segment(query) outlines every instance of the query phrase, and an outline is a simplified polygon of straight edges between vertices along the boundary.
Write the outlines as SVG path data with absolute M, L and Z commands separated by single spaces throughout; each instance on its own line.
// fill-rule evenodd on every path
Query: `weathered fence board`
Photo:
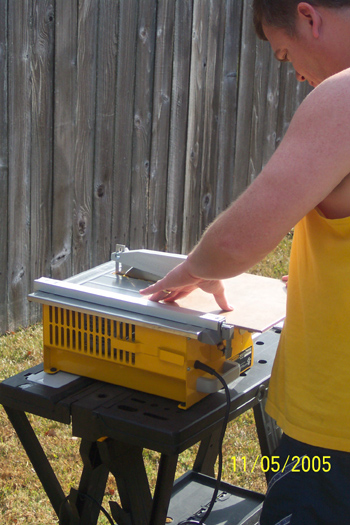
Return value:
M 72 265 L 73 274 L 78 272 L 82 268 L 87 268 L 91 266 L 92 256 L 92 224 L 94 149 L 96 126 L 96 83 L 97 35 L 99 3 L 94 0 L 81 0 L 78 5 L 77 68 L 77 85 L 75 155 L 74 173 L 73 252 Z
M 136 49 L 136 78 L 134 98 L 134 123 L 133 146 L 133 156 L 131 176 L 131 212 L 130 247 L 147 246 L 147 229 L 149 213 L 148 205 L 151 145 L 153 90 L 156 31 L 156 3 L 148 0 L 139 0 L 139 12 Z
M 298 86 L 293 71 L 274 60 L 268 44 L 257 41 L 253 30 L 251 0 L 26 0 L 0 0 L 0 212 L 3 219 L 0 223 L 0 332 L 33 322 L 38 318 L 39 309 L 26 301 L 34 280 L 42 274 L 61 279 L 107 260 L 118 242 L 133 248 L 148 248 L 186 253 L 193 247 L 208 224 L 237 197 L 257 175 L 281 140 L 296 108 L 308 91 L 308 86 Z
M 52 169 L 52 134 L 47 131 L 53 129 L 53 94 L 54 88 L 53 77 L 54 57 L 53 53 L 54 47 L 54 0 L 35 0 L 33 4 L 33 32 L 31 70 L 32 101 L 31 114 L 31 156 L 30 179 L 30 243 L 30 273 L 31 279 L 40 274 L 45 275 L 50 274 L 51 235 Z M 31 311 L 30 321 L 34 322 L 38 317 L 40 309 L 34 306 Z
M 174 52 L 171 109 L 171 116 L 169 140 L 169 153 L 167 195 L 166 238 L 165 247 L 171 252 L 180 253 L 182 246 L 184 201 L 185 187 L 186 149 L 188 121 L 189 95 L 191 54 L 193 0 L 185 0 L 176 4 L 174 35 Z
M 251 157 L 250 145 L 251 139 L 251 127 L 253 108 L 253 104 L 255 73 L 256 39 L 254 32 L 251 29 L 253 24 L 252 17 L 251 2 L 244 2 L 241 29 L 241 40 L 240 63 L 237 109 L 237 135 L 235 155 L 235 172 L 238 176 L 234 177 L 233 186 L 233 196 L 236 197 L 246 188 L 250 181 L 250 176 L 249 172 Z
M 8 44 L 7 37 L 8 33 L 7 20 L 7 2 L 0 2 L 0 197 L 0 215 L 1 219 L 0 226 L 0 325 L 0 334 L 6 326 L 8 303 L 8 283 L 7 279 L 8 269 L 8 255 L 7 251 L 8 241 L 8 132 L 7 128 L 8 124 L 7 86 L 8 82 L 7 74 L 8 60 L 7 54 Z
M 207 49 L 204 67 L 205 76 L 204 81 L 205 88 L 203 101 L 204 107 L 203 138 L 201 148 L 201 156 L 200 199 L 200 214 L 198 222 L 197 239 L 201 233 L 215 217 L 215 204 L 218 200 L 216 190 L 216 182 L 223 175 L 218 173 L 218 165 L 217 167 L 219 144 L 219 136 L 218 132 L 219 126 L 220 108 L 223 68 L 223 52 L 224 40 L 222 36 L 225 32 L 225 4 L 219 0 L 210 2 L 208 33 L 206 40 L 207 42 Z
M 224 50 L 222 80 L 221 102 L 219 126 L 219 142 L 220 146 L 219 151 L 217 172 L 220 176 L 217 181 L 217 192 L 218 198 L 216 203 L 216 215 L 226 209 L 232 200 L 234 194 L 233 189 L 234 181 L 235 177 L 228 175 L 234 173 L 235 169 L 236 138 L 237 120 L 237 109 L 239 70 L 239 63 L 241 40 L 241 28 L 242 22 L 243 2 L 226 2 L 226 23 L 224 43 Z
M 10 326 L 16 326 L 29 323 L 29 311 L 26 307 L 26 297 L 30 287 L 30 237 L 30 185 L 32 116 L 31 109 L 32 100 L 31 69 L 32 38 L 31 25 L 33 5 L 32 1 L 23 2 L 19 0 L 15 0 L 8 3 L 8 97 L 9 125 L 8 129 L 9 145 L 8 210 L 8 277 L 9 281 L 8 298 L 8 318 Z
M 131 201 L 132 183 L 131 177 L 132 163 L 134 120 L 134 97 L 136 70 L 136 44 L 138 21 L 138 0 L 125 0 L 120 3 L 120 12 L 118 36 L 117 76 L 116 89 L 115 136 L 114 148 L 113 183 L 112 247 L 118 243 L 129 244 L 130 234 Z
M 164 0 L 158 5 L 155 50 L 155 63 L 153 97 L 152 135 L 151 150 L 149 193 L 148 206 L 149 210 L 148 225 L 148 240 L 147 244 L 150 249 L 157 249 L 158 246 L 166 244 L 165 235 L 167 192 L 167 172 L 169 153 L 169 140 L 165 141 L 163 137 L 169 137 L 170 123 L 173 56 L 174 34 L 175 4 L 174 0 Z
M 209 14 L 209 2 L 194 1 L 192 37 L 191 62 L 189 113 L 190 117 L 188 123 L 187 155 L 185 179 L 185 194 L 183 228 L 183 236 L 182 251 L 188 252 L 191 246 L 193 246 L 198 238 L 198 224 L 201 220 L 200 215 L 200 205 L 202 157 L 203 129 L 204 123 L 203 92 L 205 88 L 205 72 L 207 57 L 207 50 L 206 41 L 208 32 Z
M 55 79 L 53 139 L 53 174 L 52 197 L 52 230 L 51 267 L 52 277 L 58 279 L 65 279 L 71 274 L 72 262 L 72 233 L 74 168 L 75 134 L 76 117 L 75 110 L 77 92 L 76 88 L 77 56 L 77 0 L 62 0 L 56 2 L 55 23 Z
M 250 158 L 250 179 L 253 180 L 260 172 L 263 166 L 263 158 L 259 153 L 264 145 L 271 153 L 271 146 L 275 147 L 273 132 L 276 128 L 276 124 L 275 119 L 278 106 L 279 70 L 280 64 L 275 60 L 271 61 L 271 50 L 269 45 L 265 42 L 261 42 L 256 46 L 255 65 L 255 72 L 252 106 L 251 151 Z M 269 83 L 269 79 L 273 77 L 275 82 Z M 272 76 L 269 75 L 272 71 Z
M 94 163 L 92 233 L 92 265 L 97 265 L 110 259 L 111 219 L 113 212 L 113 181 L 111 174 L 113 167 L 115 108 L 116 64 L 117 51 L 119 3 L 114 0 L 106 0 L 100 3 L 97 49 L 97 76 L 96 99 L 96 134 L 94 158 Z

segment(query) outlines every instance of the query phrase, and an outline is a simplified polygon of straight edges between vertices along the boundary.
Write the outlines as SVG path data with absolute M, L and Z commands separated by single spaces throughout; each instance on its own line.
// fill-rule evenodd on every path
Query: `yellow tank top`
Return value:
M 331 220 L 322 216 L 317 210 L 313 210 L 296 226 L 294 236 L 290 264 L 287 298 L 287 314 L 272 373 L 266 410 L 276 421 L 286 434 L 295 439 L 313 445 L 350 452 L 350 217 Z

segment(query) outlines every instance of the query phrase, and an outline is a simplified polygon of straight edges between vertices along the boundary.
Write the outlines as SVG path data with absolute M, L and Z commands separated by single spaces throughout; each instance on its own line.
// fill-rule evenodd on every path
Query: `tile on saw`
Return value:
M 224 281 L 227 297 L 229 302 L 235 309 L 231 312 L 222 312 L 218 307 L 213 296 L 200 290 L 195 291 L 185 298 L 181 299 L 177 303 L 180 307 L 195 310 L 204 313 L 211 313 L 215 315 L 223 315 L 227 322 L 239 327 L 255 332 L 264 332 L 284 319 L 286 311 L 286 298 L 287 288 L 281 280 L 244 273 L 236 277 Z

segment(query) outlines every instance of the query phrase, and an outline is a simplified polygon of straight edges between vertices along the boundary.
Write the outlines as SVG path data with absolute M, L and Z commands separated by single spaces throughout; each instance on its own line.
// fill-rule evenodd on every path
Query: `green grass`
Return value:
M 0 524 L 52 525 L 59 522 L 51 507 L 47 497 L 2 407 L 0 408 Z M 223 480 L 242 487 L 261 492 L 266 490 L 265 476 L 259 468 L 251 472 L 255 460 L 260 451 L 256 433 L 253 412 L 250 410 L 229 424 L 226 433 L 223 450 L 224 457 Z M 71 487 L 78 488 L 81 471 L 81 463 L 79 453 L 80 440 L 72 436 L 69 426 L 31 415 L 28 415 L 38 437 L 52 465 L 65 493 L 69 493 Z M 42 362 L 42 325 L 38 324 L 0 337 L 0 381 Z M 289 234 L 271 254 L 261 263 L 252 269 L 252 273 L 278 278 L 288 273 L 288 265 L 292 234 Z M 146 450 L 144 456 L 146 469 L 152 488 L 154 488 L 160 454 Z M 182 453 L 178 459 L 177 478 L 192 467 L 198 444 Z M 110 475 L 103 504 L 108 511 L 108 500 L 117 498 L 117 490 L 114 478 Z M 108 525 L 107 519 L 101 513 L 98 525 Z

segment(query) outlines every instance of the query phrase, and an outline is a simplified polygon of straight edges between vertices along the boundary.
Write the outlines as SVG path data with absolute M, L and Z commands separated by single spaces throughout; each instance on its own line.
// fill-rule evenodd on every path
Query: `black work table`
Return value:
M 225 412 L 226 400 L 223 391 L 210 395 L 185 411 L 179 408 L 177 402 L 102 382 L 80 377 L 58 388 L 32 382 L 32 378 L 43 370 L 43 365 L 38 365 L 0 383 L 0 400 L 25 449 L 62 525 L 96 525 L 100 509 L 96 502 L 101 504 L 109 471 L 115 476 L 121 504 L 110 502 L 110 509 L 114 519 L 120 525 L 164 525 L 170 509 L 175 516 L 178 510 L 171 497 L 175 498 L 181 488 L 181 481 L 173 487 L 178 455 L 197 442 L 201 442 L 191 475 L 203 476 L 200 480 L 208 488 L 214 475 L 214 466 L 218 451 L 217 442 Z M 279 330 L 273 329 L 255 339 L 254 366 L 230 386 L 231 399 L 230 416 L 232 420 L 253 406 L 262 455 L 271 455 L 279 436 L 279 431 L 264 412 L 265 399 L 273 361 L 279 338 Z M 82 438 L 80 451 L 84 467 L 78 489 L 71 489 L 70 495 L 65 495 L 24 412 L 31 413 L 48 419 L 72 425 L 72 435 Z M 152 498 L 143 462 L 142 452 L 144 448 L 161 452 L 156 488 Z M 242 521 L 213 521 L 212 514 L 206 523 L 243 523 Z M 253 518 L 244 523 L 256 523 Z M 198 482 L 198 478 L 193 477 L 192 481 Z M 178 518 L 171 522 L 176 525 Z M 191 483 L 190 476 L 186 482 Z

